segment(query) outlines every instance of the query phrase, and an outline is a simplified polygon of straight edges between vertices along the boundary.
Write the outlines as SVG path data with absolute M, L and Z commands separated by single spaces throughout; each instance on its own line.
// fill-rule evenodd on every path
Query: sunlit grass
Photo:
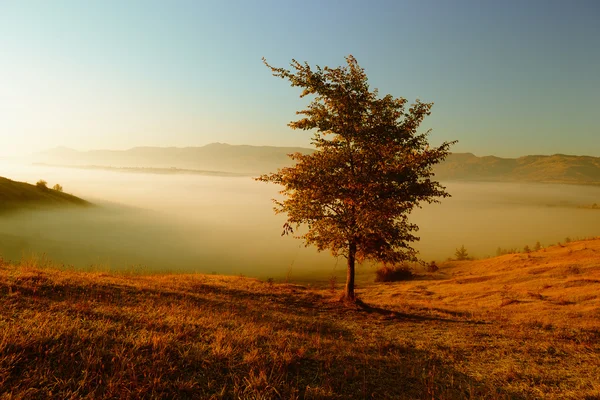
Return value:
M 576 399 L 600 397 L 600 294 L 600 240 L 571 243 L 527 254 L 516 254 L 485 260 L 441 264 L 437 273 L 415 272 L 422 277 L 408 282 L 376 284 L 361 279 L 358 294 L 366 304 L 351 306 L 338 303 L 341 280 L 319 288 L 239 277 L 211 275 L 164 275 L 116 274 L 109 271 L 87 272 L 55 268 L 48 259 L 31 257 L 17 265 L 0 262 L 0 397 L 9 398 L 324 398 L 531 398 Z

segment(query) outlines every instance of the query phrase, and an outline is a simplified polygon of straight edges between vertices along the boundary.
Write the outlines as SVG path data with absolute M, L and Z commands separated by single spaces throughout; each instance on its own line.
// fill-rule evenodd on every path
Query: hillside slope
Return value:
M 91 204 L 84 200 L 72 195 L 50 189 L 42 189 L 28 183 L 13 181 L 6 178 L 0 177 L 0 212 L 4 211 L 17 209 L 25 207 L 56 207 L 72 205 L 81 206 L 86 206 Z
M 404 399 L 434 398 L 439 399 L 487 398 L 492 399 L 576 399 L 600 397 L 599 240 L 551 248 L 527 255 L 510 255 L 486 260 L 445 264 L 436 274 L 426 274 L 414 281 L 389 284 L 362 284 L 358 293 L 367 304 L 347 305 L 338 303 L 339 292 L 237 277 L 193 275 L 136 276 L 62 271 L 26 263 L 19 266 L 0 264 L 0 395 L 9 398 L 264 398 L 349 399 L 353 398 Z
M 515 322 L 537 323 L 544 326 L 565 327 L 574 326 L 573 316 L 577 316 L 576 326 L 600 333 L 600 238 L 556 245 L 533 252 L 510 254 L 492 258 L 470 261 L 452 261 L 441 264 L 439 272 L 433 274 L 425 273 L 423 279 L 386 287 L 382 292 L 366 290 L 363 297 L 372 304 L 395 304 L 395 298 L 400 299 L 403 304 L 420 307 L 431 300 L 430 296 L 435 296 L 437 304 L 446 309 L 458 312 L 466 310 L 483 318 L 490 312 L 502 308 L 506 317 Z
M 556 154 L 551 156 L 537 155 L 526 156 L 514 159 L 510 158 L 503 158 L 492 156 L 478 157 L 470 153 L 453 153 L 446 160 L 436 168 L 436 178 L 443 180 L 505 181 L 519 181 L 553 183 L 590 184 L 600 184 L 600 157 L 575 156 Z

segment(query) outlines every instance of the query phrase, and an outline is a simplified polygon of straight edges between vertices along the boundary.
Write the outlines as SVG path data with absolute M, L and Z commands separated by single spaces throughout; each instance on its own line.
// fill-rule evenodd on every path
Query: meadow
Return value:
M 432 399 L 594 399 L 600 397 L 600 263 L 600 239 L 562 244 L 525 254 L 511 254 L 485 260 L 442 263 L 438 272 L 416 271 L 418 276 L 412 281 L 378 284 L 363 278 L 357 292 L 362 301 L 354 306 L 338 302 L 341 285 L 302 285 L 241 277 L 210 275 L 97 273 L 58 269 L 42 259 L 28 259 L 17 265 L 4 262 L 0 265 L 0 398 L 12 399 L 123 398 L 156 398 L 343 399 L 347 398 Z

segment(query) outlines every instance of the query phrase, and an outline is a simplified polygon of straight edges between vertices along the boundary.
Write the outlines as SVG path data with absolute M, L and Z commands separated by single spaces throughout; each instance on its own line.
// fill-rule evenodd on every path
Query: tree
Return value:
M 48 189 L 47 184 L 48 183 L 44 180 L 40 180 L 36 183 L 36 187 L 44 191 Z
M 370 91 L 365 72 L 351 55 L 346 58 L 347 66 L 335 68 L 311 66 L 292 60 L 293 71 L 273 67 L 263 60 L 274 76 L 290 81 L 292 87 L 303 88 L 300 97 L 314 96 L 307 108 L 296 113 L 304 117 L 287 124 L 293 129 L 310 130 L 314 132 L 312 143 L 317 150 L 311 154 L 289 154 L 296 164 L 273 173 L 260 176 L 257 180 L 282 185 L 283 200 L 275 200 L 275 213 L 287 213 L 283 234 L 294 233 L 308 245 L 315 245 L 319 251 L 329 249 L 333 255 L 347 257 L 347 277 L 344 298 L 355 301 L 354 282 L 356 261 L 371 260 L 389 264 L 416 260 L 416 252 L 410 244 L 420 239 L 414 234 L 419 228 L 407 220 L 410 212 L 422 202 L 439 202 L 438 197 L 449 197 L 444 187 L 432 180 L 433 172 L 432 167 L 446 157 L 453 142 L 445 142 L 438 147 L 430 147 L 427 140 L 429 132 L 417 133 L 419 126 L 425 116 L 430 115 L 432 104 L 418 101 L 409 106 L 404 98 L 395 98 L 390 95 L 379 97 L 377 90 Z M 301 225 L 307 227 L 301 234 L 297 232 Z
M 63 192 L 63 188 L 60 184 L 56 184 L 51 188 L 54 190 L 59 192 Z
M 468 260 L 469 258 L 468 253 L 463 244 L 461 247 L 462 248 L 456 249 L 455 256 L 456 260 L 461 261 Z

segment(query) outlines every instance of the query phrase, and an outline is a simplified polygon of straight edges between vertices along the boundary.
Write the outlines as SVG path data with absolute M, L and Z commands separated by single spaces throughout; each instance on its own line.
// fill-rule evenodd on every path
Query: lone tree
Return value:
M 461 248 L 456 249 L 455 256 L 457 261 L 464 261 L 469 259 L 469 256 L 467 251 L 464 245 L 462 245 Z
M 433 175 L 432 167 L 446 157 L 453 142 L 445 142 L 438 147 L 430 147 L 427 138 L 429 132 L 417 133 L 418 127 L 433 105 L 418 100 L 407 108 L 407 99 L 389 96 L 379 97 L 377 89 L 370 91 L 365 72 L 351 55 L 346 58 L 347 66 L 332 68 L 311 67 L 292 60 L 293 71 L 273 67 L 263 58 L 265 64 L 275 76 L 291 81 L 291 86 L 304 89 L 299 97 L 314 96 L 307 108 L 297 113 L 301 118 L 288 124 L 291 128 L 315 131 L 311 142 L 317 150 L 311 154 L 294 153 L 289 155 L 297 164 L 260 177 L 256 180 L 281 184 L 284 201 L 275 200 L 275 212 L 288 214 L 282 234 L 294 233 L 301 225 L 308 228 L 295 236 L 305 241 L 306 246 L 315 245 L 320 252 L 328 248 L 333 255 L 347 257 L 347 278 L 344 298 L 354 301 L 355 263 L 368 259 L 391 265 L 403 261 L 417 261 L 416 252 L 410 243 L 420 239 L 413 234 L 419 228 L 408 221 L 408 214 L 421 202 L 440 202 L 436 198 L 449 196 L 444 187 L 431 179 Z

